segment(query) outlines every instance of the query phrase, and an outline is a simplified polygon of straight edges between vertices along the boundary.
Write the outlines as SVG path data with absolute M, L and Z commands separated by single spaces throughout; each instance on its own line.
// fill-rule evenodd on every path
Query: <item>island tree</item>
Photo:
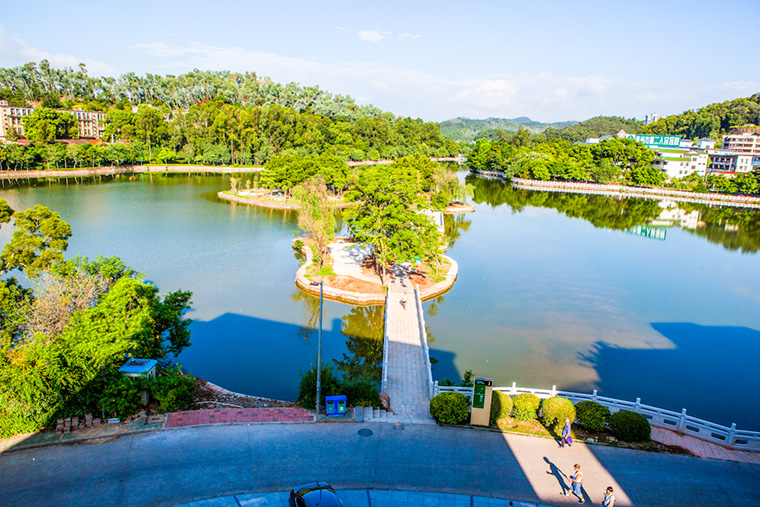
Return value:
M 349 229 L 356 242 L 371 246 L 375 266 L 384 281 L 388 269 L 394 264 L 418 258 L 429 260 L 440 258 L 441 237 L 430 217 L 422 212 L 430 207 L 427 196 L 423 194 L 420 176 L 417 170 L 418 160 L 413 157 L 402 159 L 388 166 L 372 166 L 366 169 L 359 175 L 355 188 L 346 194 L 346 198 L 352 201 L 360 201 L 360 205 L 347 209 L 345 214 Z
M 294 189 L 294 193 L 300 202 L 298 224 L 301 229 L 307 232 L 314 241 L 313 251 L 315 260 L 320 269 L 328 256 L 328 246 L 335 236 L 335 203 L 330 199 L 323 175 L 318 175 L 310 178 Z

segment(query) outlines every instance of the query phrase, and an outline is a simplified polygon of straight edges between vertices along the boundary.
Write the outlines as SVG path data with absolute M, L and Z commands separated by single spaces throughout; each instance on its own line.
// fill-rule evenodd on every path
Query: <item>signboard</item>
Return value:
M 486 390 L 486 386 L 492 386 L 492 379 L 477 378 L 474 384 L 473 403 L 473 407 L 483 409 L 485 404 Z
M 630 234 L 637 235 L 645 237 L 664 241 L 666 237 L 667 230 L 663 228 L 643 226 L 639 225 L 624 231 Z
M 632 139 L 649 147 L 653 146 L 656 147 L 679 147 L 680 145 L 681 136 L 657 135 L 629 134 L 626 138 Z

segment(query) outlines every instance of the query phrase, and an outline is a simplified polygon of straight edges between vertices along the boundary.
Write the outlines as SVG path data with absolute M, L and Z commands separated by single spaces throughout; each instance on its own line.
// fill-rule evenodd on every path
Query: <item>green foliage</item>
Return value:
M 524 117 L 511 119 L 491 118 L 480 120 L 461 117 L 445 121 L 440 123 L 440 130 L 443 135 L 458 142 L 474 142 L 477 138 L 500 137 L 496 132 L 500 130 L 506 133 L 516 133 L 522 126 L 534 134 L 542 132 L 548 128 L 561 129 L 570 126 L 578 122 L 571 121 L 567 122 L 547 123 L 536 122 Z
M 461 424 L 465 422 L 469 415 L 469 404 L 467 396 L 461 393 L 453 392 L 443 392 L 438 394 L 430 401 L 429 408 L 431 416 L 439 423 L 448 424 Z
M 512 411 L 513 403 L 512 398 L 507 394 L 501 391 L 493 390 L 492 395 L 489 424 L 492 426 L 496 425 L 498 420 L 510 416 Z
M 140 409 L 142 398 L 142 391 L 147 387 L 147 383 L 144 379 L 138 378 L 129 378 L 118 375 L 113 376 L 106 386 L 100 399 L 100 408 L 108 417 L 116 417 L 123 419 L 135 414 Z
M 304 246 L 304 242 L 301 240 L 299 239 L 294 241 L 293 246 L 294 249 L 300 251 Z
M 10 242 L 6 244 L 0 256 L 2 263 L 2 272 L 14 269 L 23 270 L 29 278 L 34 278 L 55 263 L 63 260 L 63 253 L 69 245 L 67 241 L 71 234 L 71 228 L 58 214 L 41 205 L 37 205 L 32 208 L 14 213 L 14 224 L 17 229 L 13 234 Z
M 296 401 L 300 406 L 310 410 L 316 407 L 317 370 L 316 365 L 302 374 L 299 386 L 299 394 Z M 323 363 L 320 381 L 321 383 L 321 395 L 320 406 L 324 407 L 324 397 L 343 394 L 344 386 L 340 380 L 335 374 L 331 365 Z
M 569 419 L 572 423 L 576 417 L 576 410 L 572 403 L 569 399 L 558 397 L 554 397 L 545 399 L 541 402 L 541 421 L 545 427 L 549 428 L 553 427 L 558 430 L 565 424 L 565 419 Z
M 612 414 L 609 419 L 609 425 L 613 434 L 617 439 L 628 442 L 640 442 L 649 441 L 651 437 L 651 426 L 648 420 L 642 415 L 638 413 L 630 411 L 619 411 Z
M 32 114 L 23 118 L 24 130 L 25 136 L 29 139 L 36 142 L 47 142 L 57 139 L 65 139 L 78 137 L 77 129 L 78 121 L 71 113 L 57 111 L 53 109 L 42 108 L 36 108 Z
M 297 187 L 294 193 L 300 201 L 298 220 L 299 227 L 310 235 L 313 240 L 316 252 L 315 259 L 317 266 L 321 268 L 330 255 L 328 246 L 333 240 L 335 236 L 335 227 L 336 223 L 335 214 L 336 209 L 334 203 L 330 200 L 324 178 L 321 174 L 310 178 Z
M 193 403 L 193 395 L 195 388 L 195 381 L 194 377 L 188 375 L 184 375 L 176 368 L 168 368 L 155 378 L 150 380 L 148 384 L 150 389 L 151 394 L 155 400 L 159 402 L 158 412 L 168 412 L 187 409 Z
M 593 401 L 582 401 L 575 404 L 577 422 L 585 429 L 592 432 L 600 432 L 606 430 L 610 416 L 610 410 L 605 406 Z
M 360 243 L 372 246 L 375 263 L 383 276 L 391 265 L 416 258 L 431 260 L 439 257 L 440 234 L 429 217 L 419 212 L 427 207 L 422 191 L 422 183 L 432 171 L 429 160 L 418 157 L 406 157 L 388 166 L 372 166 L 362 172 L 356 185 L 345 197 L 352 201 L 361 201 L 362 205 L 348 208 L 344 213 L 351 234 Z
M 599 116 L 570 126 L 565 128 L 548 128 L 542 135 L 548 140 L 561 139 L 573 143 L 585 141 L 588 138 L 599 138 L 606 135 L 615 136 L 620 130 L 624 130 L 629 134 L 641 132 L 644 127 L 643 122 L 635 119 L 626 119 L 621 117 Z
M 516 395 L 513 399 L 513 413 L 515 418 L 519 420 L 529 420 L 537 418 L 537 411 L 541 402 L 539 397 L 531 393 L 524 393 Z
M 347 397 L 348 403 L 354 406 L 362 406 L 381 407 L 381 402 L 379 392 L 374 383 L 366 381 L 354 381 L 356 382 L 343 383 L 343 392 Z

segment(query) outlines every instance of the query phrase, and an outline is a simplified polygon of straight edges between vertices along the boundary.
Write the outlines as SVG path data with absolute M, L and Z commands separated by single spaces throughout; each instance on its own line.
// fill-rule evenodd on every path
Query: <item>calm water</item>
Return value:
M 458 379 L 466 369 L 494 378 L 496 385 L 517 384 L 585 391 L 597 388 L 602 394 L 677 410 L 724 424 L 737 423 L 740 428 L 760 429 L 760 409 L 752 400 L 759 379 L 756 364 L 760 351 L 760 265 L 757 253 L 757 221 L 751 215 L 716 217 L 716 211 L 698 211 L 706 224 L 694 230 L 669 227 L 664 241 L 621 231 L 659 212 L 657 205 L 643 201 L 593 201 L 514 191 L 497 182 L 476 181 L 476 213 L 447 219 L 459 236 L 447 253 L 460 264 L 459 279 L 450 292 L 425 305 L 436 379 Z M 227 178 L 215 176 L 153 176 L 76 183 L 5 187 L 0 193 L 16 210 L 41 203 L 59 212 L 74 229 L 67 254 L 118 255 L 163 290 L 193 290 L 193 345 L 178 358 L 193 373 L 232 390 L 281 399 L 295 399 L 301 371 L 315 363 L 318 300 L 300 293 L 292 283 L 298 262 L 289 244 L 297 228 L 295 214 L 232 205 L 216 200 L 215 193 L 227 186 Z M 357 308 L 326 301 L 324 312 L 323 356 L 349 375 L 376 378 L 376 371 L 365 369 L 381 357 L 382 307 Z M 4 242 L 11 232 L 4 226 L 0 234 Z

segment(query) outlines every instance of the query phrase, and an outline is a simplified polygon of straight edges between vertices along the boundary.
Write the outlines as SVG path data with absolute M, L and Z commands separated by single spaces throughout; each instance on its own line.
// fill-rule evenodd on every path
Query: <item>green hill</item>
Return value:
M 634 119 L 626 119 L 621 117 L 607 116 L 599 116 L 584 121 L 565 128 L 561 128 L 557 129 L 553 128 L 546 129 L 543 133 L 547 140 L 558 139 L 564 139 L 573 142 L 581 142 L 588 138 L 598 138 L 605 135 L 615 136 L 620 130 L 624 130 L 628 133 L 640 133 L 644 126 L 644 122 Z
M 483 137 L 484 131 L 491 131 L 502 130 L 512 133 L 517 132 L 521 126 L 525 127 L 535 134 L 540 133 L 549 128 L 559 129 L 571 126 L 578 122 L 573 121 L 550 123 L 543 123 L 534 121 L 526 117 L 520 117 L 512 119 L 490 118 L 481 120 L 459 117 L 454 119 L 444 121 L 439 123 L 442 135 L 458 142 L 463 141 L 472 142 L 478 137 Z

